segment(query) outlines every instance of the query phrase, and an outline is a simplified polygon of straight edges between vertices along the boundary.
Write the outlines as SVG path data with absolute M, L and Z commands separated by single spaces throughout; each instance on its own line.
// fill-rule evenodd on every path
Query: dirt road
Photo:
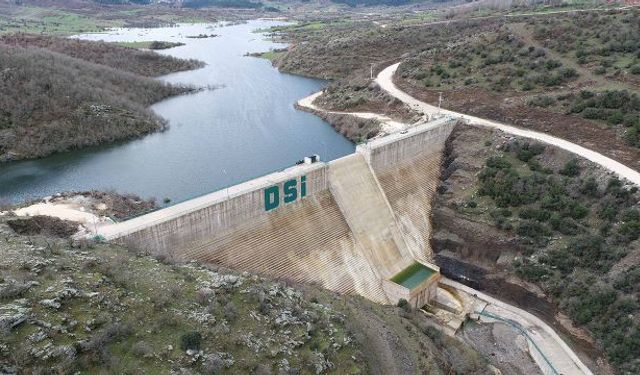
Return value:
M 379 73 L 375 80 L 384 90 L 417 111 L 426 114 L 435 115 L 439 114 L 453 116 L 473 125 L 484 126 L 498 129 L 504 132 L 518 136 L 537 140 L 566 150 L 589 160 L 616 174 L 620 177 L 640 186 L 640 173 L 614 160 L 599 153 L 563 139 L 552 136 L 548 134 L 524 129 L 509 125 L 456 112 L 437 108 L 430 104 L 420 101 L 398 88 L 393 82 L 393 76 L 400 63 L 396 63 L 386 68 Z
M 374 119 L 380 122 L 382 132 L 389 134 L 406 129 L 407 125 L 394 120 L 387 116 L 375 113 L 367 112 L 349 112 L 329 111 L 319 107 L 314 104 L 313 103 L 315 99 L 323 94 L 322 90 L 298 101 L 299 106 L 315 111 L 334 114 L 347 115 L 358 117 L 364 119 Z

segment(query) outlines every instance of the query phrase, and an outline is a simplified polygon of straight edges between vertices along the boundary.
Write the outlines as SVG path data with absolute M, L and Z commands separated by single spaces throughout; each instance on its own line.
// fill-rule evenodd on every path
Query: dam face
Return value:
M 456 120 L 441 119 L 412 128 L 405 134 L 395 134 L 358 146 L 355 153 L 327 163 L 321 162 L 297 166 L 105 228 L 101 234 L 107 239 L 181 260 L 195 260 L 219 264 L 226 267 L 304 282 L 314 282 L 328 289 L 341 293 L 358 294 L 379 303 L 395 303 L 393 289 L 388 280 L 416 263 L 430 264 L 432 254 L 429 242 L 431 202 L 438 184 L 444 145 Z

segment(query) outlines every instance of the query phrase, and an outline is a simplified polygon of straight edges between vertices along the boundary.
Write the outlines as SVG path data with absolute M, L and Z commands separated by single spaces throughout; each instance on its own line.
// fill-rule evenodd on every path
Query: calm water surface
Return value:
M 321 89 L 325 82 L 281 73 L 266 60 L 243 56 L 248 52 L 258 52 L 285 46 L 264 40 L 264 36 L 252 31 L 278 24 L 274 21 L 258 20 L 232 26 L 210 25 L 190 25 L 153 29 L 119 29 L 100 34 L 80 35 L 85 39 L 112 41 L 162 40 L 183 42 L 187 45 L 160 52 L 178 57 L 199 59 L 209 64 L 203 69 L 173 74 L 160 78 L 168 82 L 199 85 L 216 85 L 222 88 L 172 98 L 156 104 L 151 109 L 169 121 L 169 131 L 152 134 L 140 139 L 119 144 L 60 154 L 38 160 L 11 163 L 0 166 L 0 200 L 18 202 L 70 190 L 107 189 L 139 194 L 144 197 L 170 198 L 175 202 L 187 199 L 288 167 L 306 155 L 317 153 L 326 161 L 352 153 L 355 147 L 326 123 L 315 116 L 295 109 L 293 105 L 297 100 Z M 219 34 L 215 38 L 191 39 L 186 36 L 200 34 Z

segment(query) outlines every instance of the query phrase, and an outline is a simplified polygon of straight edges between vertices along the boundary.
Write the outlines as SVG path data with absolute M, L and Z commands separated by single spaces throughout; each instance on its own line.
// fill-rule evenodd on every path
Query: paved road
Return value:
M 441 282 L 487 303 L 480 315 L 481 321 L 506 321 L 524 331 L 529 338 L 530 353 L 544 374 L 566 375 L 579 374 L 591 375 L 592 373 L 573 351 L 558 335 L 552 328 L 543 321 L 532 314 L 457 282 L 443 278 Z
M 462 119 L 466 122 L 471 124 L 495 128 L 507 133 L 522 137 L 533 139 L 561 148 L 587 159 L 599 165 L 625 179 L 640 186 L 640 173 L 618 162 L 599 153 L 563 139 L 548 134 L 516 127 L 498 122 L 447 110 L 440 110 L 434 106 L 416 99 L 400 89 L 393 83 L 392 79 L 400 63 L 397 63 L 386 68 L 379 73 L 375 80 L 382 88 L 390 94 L 419 112 L 433 115 L 438 113 L 451 116 Z

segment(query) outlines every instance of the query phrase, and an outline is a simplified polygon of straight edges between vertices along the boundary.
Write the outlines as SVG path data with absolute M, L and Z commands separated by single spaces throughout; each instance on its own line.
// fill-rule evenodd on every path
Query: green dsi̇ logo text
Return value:
M 301 198 L 306 196 L 306 176 L 300 176 L 300 184 L 299 188 L 297 179 L 294 179 L 284 182 L 282 190 L 284 204 L 293 202 L 299 197 Z M 280 190 L 278 184 L 264 189 L 265 212 L 275 209 L 280 205 Z

